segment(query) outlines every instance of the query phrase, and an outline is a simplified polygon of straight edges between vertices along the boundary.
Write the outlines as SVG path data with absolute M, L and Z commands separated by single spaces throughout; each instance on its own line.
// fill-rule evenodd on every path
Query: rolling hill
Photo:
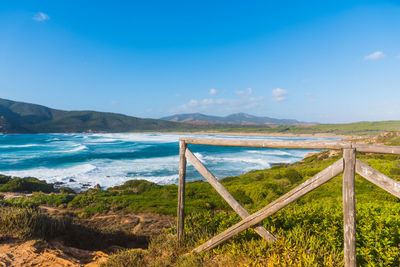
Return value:
M 103 112 L 89 111 L 67 111 L 54 109 L 39 105 L 3 99 L 0 99 L 0 133 L 46 133 L 91 132 L 122 132 L 146 130 L 147 131 L 163 129 L 180 130 L 178 129 L 189 128 L 187 125 L 180 123 L 154 119 L 144 119 L 120 114 Z M 190 125 L 192 128 L 197 126 Z

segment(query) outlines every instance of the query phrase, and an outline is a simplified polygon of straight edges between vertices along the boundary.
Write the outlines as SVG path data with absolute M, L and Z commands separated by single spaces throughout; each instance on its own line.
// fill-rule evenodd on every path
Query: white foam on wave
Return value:
M 200 153 L 197 152 L 193 154 L 204 164 L 205 162 L 204 156 Z
M 2 173 L 6 175 L 12 176 L 25 177 L 34 177 L 45 180 L 49 182 L 60 182 L 70 178 L 74 178 L 84 174 L 86 174 L 96 169 L 97 167 L 91 164 L 82 164 L 63 168 L 50 168 L 42 167 L 30 169 L 10 171 L 3 171 Z
M 125 181 L 135 179 L 142 179 L 161 184 L 167 184 L 176 183 L 178 174 L 179 156 L 167 156 L 169 157 L 148 158 L 142 159 L 120 160 L 113 161 L 107 164 L 100 162 L 95 163 L 98 167 L 95 171 L 88 174 L 88 175 L 77 177 L 77 180 L 87 183 L 98 183 L 102 186 L 107 187 L 123 184 Z M 167 173 L 175 173 L 173 174 L 165 174 Z
M 97 138 L 95 139 L 88 139 L 87 142 L 90 143 L 95 143 L 93 144 L 100 143 L 113 143 L 120 140 L 113 138 Z
M 73 144 L 75 145 L 70 146 L 72 145 L 61 146 L 55 147 L 59 150 L 51 150 L 48 152 L 57 153 L 73 153 L 78 152 L 83 150 L 87 150 L 88 148 L 87 146 L 79 144 Z
M 147 134 L 125 133 L 117 133 L 115 134 L 96 134 L 96 136 L 104 138 L 105 140 L 109 139 L 108 140 L 112 139 L 116 141 L 135 142 L 144 142 L 161 143 L 165 143 L 178 142 L 179 138 L 179 135 L 169 134 L 165 135 L 157 134 Z
M 84 145 L 80 145 L 76 146 L 76 147 L 69 150 L 64 151 L 62 152 L 71 153 L 78 152 L 84 150 L 89 149 Z
M 246 151 L 247 153 L 263 155 L 267 155 L 282 156 L 291 156 L 294 154 L 281 150 L 277 150 L 273 149 L 275 150 L 250 150 Z
M 106 188 L 122 184 L 127 180 L 138 179 L 143 179 L 161 184 L 177 183 L 179 156 L 170 156 L 166 157 L 141 159 L 127 160 L 115 160 L 107 163 L 103 160 L 99 160 L 84 164 L 80 164 L 75 166 L 62 168 L 47 168 L 43 167 L 23 170 L 1 172 L 4 174 L 12 176 L 24 177 L 31 176 L 46 180 L 48 182 L 65 182 L 69 186 L 76 189 L 80 189 L 83 184 L 89 184 L 92 186 L 99 184 Z M 68 182 L 71 178 L 76 182 Z M 162 174 L 166 172 L 175 174 Z M 151 173 L 158 173 L 153 175 Z
M 243 163 L 249 164 L 248 163 L 256 165 L 261 168 L 269 168 L 270 166 L 271 161 L 266 159 L 267 158 L 259 158 L 251 157 L 243 155 L 238 156 L 240 155 L 232 156 L 234 155 L 228 156 L 223 155 L 221 156 L 204 156 L 204 160 L 208 162 L 208 161 L 216 163 L 219 162 Z
M 48 145 L 32 144 L 25 144 L 23 145 L 1 145 L 0 148 L 19 148 L 34 147 L 42 146 L 46 146 Z

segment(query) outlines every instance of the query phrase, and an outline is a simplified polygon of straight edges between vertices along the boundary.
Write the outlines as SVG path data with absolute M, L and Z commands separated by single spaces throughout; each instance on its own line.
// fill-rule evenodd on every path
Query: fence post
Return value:
M 184 220 L 185 214 L 184 216 L 185 196 L 185 190 L 186 168 L 186 158 L 185 154 L 187 146 L 187 145 L 184 141 L 180 140 L 179 145 L 179 178 L 178 197 L 177 220 L 177 232 L 178 244 L 179 246 L 182 242 L 184 237 Z
M 343 186 L 343 212 L 344 234 L 344 251 L 345 267 L 356 267 L 356 231 L 355 196 L 355 175 L 356 153 L 356 149 L 344 149 L 343 153 L 344 161 Z

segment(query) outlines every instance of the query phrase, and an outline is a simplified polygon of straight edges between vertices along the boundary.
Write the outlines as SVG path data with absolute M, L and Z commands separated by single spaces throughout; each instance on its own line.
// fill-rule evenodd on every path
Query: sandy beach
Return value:
M 176 135 L 183 134 L 181 135 L 188 134 L 199 134 L 210 135 L 229 135 L 246 136 L 250 136 L 283 137 L 304 137 L 313 138 L 311 137 L 320 138 L 338 138 L 348 140 L 361 138 L 358 136 L 340 135 L 328 133 L 306 134 L 302 134 L 280 133 L 254 133 L 232 132 L 221 132 L 207 131 L 185 132 L 160 132 L 154 131 L 156 132 L 132 132 L 132 133 L 155 134 L 178 134 Z

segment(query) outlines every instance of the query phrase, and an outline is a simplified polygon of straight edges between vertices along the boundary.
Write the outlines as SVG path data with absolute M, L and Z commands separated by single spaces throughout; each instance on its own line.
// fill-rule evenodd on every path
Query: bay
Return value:
M 160 184 L 176 184 L 178 180 L 178 141 L 179 137 L 246 139 L 291 140 L 333 140 L 333 138 L 274 137 L 265 136 L 172 134 L 153 134 L 119 133 L 117 134 L 28 134 L 0 135 L 0 174 L 22 177 L 35 177 L 51 182 L 61 182 L 70 187 L 80 190 L 83 185 L 93 186 L 99 184 L 104 188 L 122 184 L 127 180 L 136 179 L 143 179 Z M 253 170 L 270 168 L 273 164 L 284 163 L 291 163 L 302 160 L 305 155 L 313 150 L 257 148 L 223 147 L 195 145 L 188 145 L 195 154 L 214 174 L 218 178 L 238 175 Z M 187 173 L 187 181 L 204 180 L 189 163 Z

